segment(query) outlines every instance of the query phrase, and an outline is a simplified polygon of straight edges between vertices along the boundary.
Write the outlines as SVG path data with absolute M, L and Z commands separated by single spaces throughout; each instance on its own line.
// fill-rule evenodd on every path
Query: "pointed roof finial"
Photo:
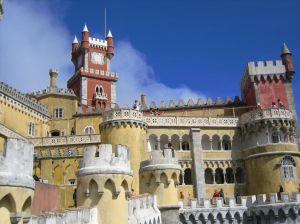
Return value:
M 282 55 L 285 54 L 291 54 L 291 53 L 286 44 L 287 43 L 283 43 L 282 51 Z
M 78 44 L 78 40 L 76 34 L 73 41 L 73 44 Z
M 83 30 L 83 32 L 89 32 L 86 24 L 85 23 Z
M 107 35 L 107 37 L 113 37 L 111 31 L 110 29 Z

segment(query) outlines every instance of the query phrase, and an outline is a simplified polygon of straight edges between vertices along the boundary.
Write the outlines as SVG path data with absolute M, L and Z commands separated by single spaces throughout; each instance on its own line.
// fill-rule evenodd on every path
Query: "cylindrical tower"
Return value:
M 31 212 L 31 207 L 34 191 L 34 181 L 32 177 L 33 165 L 33 154 L 34 150 L 32 144 L 19 139 L 7 139 L 6 146 L 4 150 L 3 154 L 0 155 L 0 217 L 1 223 L 8 223 L 17 224 L 28 223 L 30 218 Z
M 142 112 L 136 110 L 124 109 L 116 109 L 105 112 L 103 116 L 103 122 L 100 127 L 101 137 L 101 141 L 106 144 L 112 144 L 114 148 L 118 144 L 126 145 L 130 148 L 131 152 L 130 156 L 131 166 L 133 173 L 133 180 L 132 187 L 135 192 L 139 193 L 139 168 L 141 161 L 145 160 L 147 155 L 146 138 L 146 131 L 147 125 L 143 120 L 143 116 Z
M 99 223 L 112 224 L 118 223 L 123 224 L 128 224 L 128 197 L 130 194 L 130 187 L 132 180 L 132 172 L 130 165 L 129 151 L 126 146 L 118 145 L 116 148 L 115 153 L 112 153 L 112 145 L 106 144 L 101 144 L 98 151 L 96 146 L 87 147 L 84 152 L 84 156 L 77 174 L 78 178 L 77 189 L 77 202 L 78 206 L 90 206 L 98 208 L 98 217 Z M 112 215 L 111 210 L 117 211 L 117 214 Z
M 245 113 L 241 117 L 241 125 L 244 145 L 243 146 L 243 151 L 245 163 L 246 175 L 246 184 L 247 194 L 257 194 L 278 192 L 279 188 L 279 185 L 282 185 L 285 192 L 292 192 L 297 191 L 299 183 L 297 176 L 300 176 L 300 155 L 298 147 L 295 141 L 295 133 L 296 123 L 292 112 L 286 109 L 259 109 Z M 243 174 L 239 174 L 237 178 L 243 178 Z
M 169 148 L 162 150 L 156 150 L 151 152 L 151 159 L 143 161 L 140 168 L 140 189 L 141 193 L 146 193 L 155 194 L 157 197 L 157 202 L 159 206 L 171 206 L 178 205 L 178 199 L 177 192 L 178 180 L 180 172 L 180 167 L 178 163 L 178 159 L 176 158 L 175 151 Z

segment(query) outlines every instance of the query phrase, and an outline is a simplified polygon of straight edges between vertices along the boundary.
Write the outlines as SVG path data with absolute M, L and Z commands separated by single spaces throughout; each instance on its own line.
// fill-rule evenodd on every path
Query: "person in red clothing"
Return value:
M 180 199 L 183 200 L 184 200 L 184 196 L 182 190 L 180 193 Z
M 216 198 L 220 196 L 219 192 L 216 190 L 215 189 L 213 196 L 213 198 Z

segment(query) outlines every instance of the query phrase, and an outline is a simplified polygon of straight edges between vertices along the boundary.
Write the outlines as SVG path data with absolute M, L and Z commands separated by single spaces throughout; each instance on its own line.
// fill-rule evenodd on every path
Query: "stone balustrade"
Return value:
M 226 203 L 225 204 L 222 198 L 204 199 L 199 202 L 195 199 L 191 199 L 189 206 L 185 207 L 183 201 L 179 201 L 180 208 L 179 213 L 181 217 L 181 223 L 194 223 L 229 222 L 235 221 L 238 223 L 242 223 L 247 220 L 256 220 L 258 216 L 260 219 L 273 220 L 269 223 L 276 223 L 279 219 L 284 223 L 299 223 L 297 222 L 288 222 L 291 218 L 293 221 L 300 220 L 300 192 L 293 193 L 291 198 L 287 192 L 282 192 L 280 196 L 280 201 L 278 198 L 277 193 L 264 194 L 245 196 L 238 197 L 238 204 L 235 198 L 226 198 Z
M 2 94 L 7 97 L 12 99 L 26 106 L 31 109 L 36 111 L 45 116 L 48 117 L 48 110 L 46 106 L 40 104 L 18 91 L 12 87 L 2 82 L 0 82 L 0 95 Z
M 67 145 L 86 144 L 92 144 L 90 143 L 96 144 L 101 142 L 101 136 L 96 134 L 92 135 L 78 135 L 66 136 L 52 137 L 36 138 L 32 138 L 28 140 L 36 147 L 50 146 Z
M 198 117 L 176 116 L 146 116 L 145 115 L 144 120 L 150 128 L 151 127 L 175 127 L 173 126 L 180 127 L 237 127 L 239 124 L 239 118 L 213 117 Z
M 146 194 L 131 198 L 129 201 L 128 211 L 129 217 L 129 224 L 147 223 L 161 223 L 161 215 L 160 211 L 157 206 L 156 197 L 155 195 L 151 195 Z
M 103 122 L 121 120 L 138 120 L 143 121 L 143 113 L 140 111 L 129 109 L 116 109 L 108 111 L 103 114 Z
M 291 111 L 286 109 L 263 109 L 261 110 L 255 110 L 248 112 L 244 114 L 240 117 L 240 124 L 243 125 L 248 124 L 246 123 L 251 123 L 264 120 L 280 119 L 293 120 L 294 120 L 294 117 Z

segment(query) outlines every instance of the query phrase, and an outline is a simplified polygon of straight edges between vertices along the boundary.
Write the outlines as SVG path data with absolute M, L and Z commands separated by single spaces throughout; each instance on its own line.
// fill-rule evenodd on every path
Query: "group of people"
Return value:
M 159 108 L 153 109 L 155 108 L 150 108 L 150 115 L 155 116 L 160 116 L 161 114 L 161 110 L 160 112 Z
M 277 108 L 281 109 L 285 109 L 285 107 L 283 103 L 279 98 L 277 101 L 277 105 L 275 102 L 272 102 L 271 107 L 273 109 L 279 109 Z
M 221 188 L 219 192 L 217 189 L 214 191 L 213 198 L 222 198 L 224 203 L 225 203 L 225 195 L 223 189 Z M 236 202 L 238 202 L 238 197 L 241 196 L 238 188 L 237 190 L 236 188 L 235 197 Z

